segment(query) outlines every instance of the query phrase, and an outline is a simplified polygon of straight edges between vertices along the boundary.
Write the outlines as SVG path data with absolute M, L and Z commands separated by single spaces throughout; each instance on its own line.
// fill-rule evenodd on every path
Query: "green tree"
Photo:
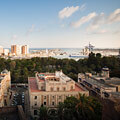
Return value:
M 39 110 L 39 120 L 48 120 L 48 108 L 43 106 L 42 104 Z
M 14 70 L 16 66 L 16 62 L 15 61 L 11 61 L 10 63 L 10 67 L 11 71 L 13 68 Z
M 99 104 L 98 100 L 92 97 L 89 97 L 84 95 L 80 95 L 79 98 L 80 99 L 78 99 L 74 97 L 67 97 L 65 101 L 63 101 L 65 102 L 61 104 L 58 106 L 58 110 L 60 114 L 61 112 L 60 117 L 61 119 L 59 120 L 71 120 L 69 119 L 74 120 L 101 120 L 102 114 L 102 107 L 100 103 Z

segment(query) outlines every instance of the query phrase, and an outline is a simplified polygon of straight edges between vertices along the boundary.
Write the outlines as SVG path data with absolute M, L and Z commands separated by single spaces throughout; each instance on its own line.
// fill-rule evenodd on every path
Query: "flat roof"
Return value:
M 113 78 L 108 79 L 110 80 L 105 80 L 105 83 L 111 84 L 120 85 L 120 78 L 113 77 Z
M 92 75 L 91 78 L 98 79 L 106 79 L 104 76 Z
M 29 87 L 32 93 L 33 92 L 41 92 L 42 91 L 43 93 L 43 90 L 39 90 L 37 84 L 36 78 L 34 77 L 29 77 L 28 79 Z M 82 91 L 86 91 L 84 89 L 75 83 L 75 89 L 71 90 L 70 91 L 70 92 L 75 91 L 79 91 L 77 92 Z M 61 92 L 63 91 L 58 91 Z M 69 91 L 65 91 L 68 92 L 69 92 Z M 47 92 L 49 92 L 48 90 Z M 56 90 L 55 92 L 57 92 Z M 54 91 L 53 90 L 53 92 L 54 92 Z
M 91 79 L 91 78 L 84 80 L 93 85 L 95 85 L 101 87 L 114 87 L 112 86 L 104 83 L 100 83 L 99 81 Z
M 60 80 L 58 81 L 60 82 L 67 82 L 72 81 L 72 79 L 63 73 L 63 74 L 58 77 L 58 75 L 57 77 L 55 73 L 38 73 L 38 75 L 37 75 L 39 79 L 39 81 L 43 82 L 44 81 L 48 78 L 52 78 L 52 77 Z M 44 79 L 43 80 L 43 78 L 44 78 Z

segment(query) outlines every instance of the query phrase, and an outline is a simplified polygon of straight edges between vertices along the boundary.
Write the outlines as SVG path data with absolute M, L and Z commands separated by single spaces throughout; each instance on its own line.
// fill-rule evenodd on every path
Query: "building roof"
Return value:
M 106 88 L 113 87 L 113 86 L 103 83 L 100 82 L 96 80 L 94 80 L 90 78 L 88 79 L 84 80 L 93 85 L 99 86 L 101 89 L 101 87 L 105 88 L 106 86 Z
M 111 78 L 107 80 L 105 80 L 105 83 L 109 84 L 120 85 L 120 78 L 114 77 L 112 78 Z
M 40 92 L 44 90 L 39 90 L 37 84 L 36 78 L 34 77 L 29 77 L 28 79 L 29 87 L 32 93 L 33 92 Z M 77 84 L 75 84 L 75 89 L 69 91 L 77 91 L 75 92 L 79 91 L 77 92 L 81 91 L 79 92 L 84 91 L 86 91 L 84 89 Z M 67 91 L 66 90 L 66 92 L 67 92 Z
M 39 88 L 38 90 L 37 82 L 35 77 L 29 77 L 28 80 L 29 85 L 31 92 L 40 92 Z
M 5 73 L 8 73 L 8 70 L 6 69 L 2 71 L 3 75 Z

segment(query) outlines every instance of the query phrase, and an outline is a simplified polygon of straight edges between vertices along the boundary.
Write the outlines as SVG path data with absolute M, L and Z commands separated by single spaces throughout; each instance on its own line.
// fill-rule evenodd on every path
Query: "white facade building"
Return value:
M 58 106 L 60 102 L 64 102 L 67 96 L 73 96 L 78 97 L 80 92 L 80 94 L 82 94 L 89 95 L 89 91 L 88 91 L 73 80 L 67 76 L 61 71 L 57 71 L 54 73 L 36 73 L 35 77 L 29 77 L 28 80 L 29 99 L 30 101 L 30 113 L 33 117 L 37 117 L 37 111 L 40 107 L 42 105 L 46 106 L 50 108 L 54 108 Z
M 4 55 L 8 56 L 9 52 L 9 49 L 4 49 Z
M 29 46 L 28 45 L 24 45 L 21 47 L 21 51 L 22 55 L 27 55 L 29 52 Z

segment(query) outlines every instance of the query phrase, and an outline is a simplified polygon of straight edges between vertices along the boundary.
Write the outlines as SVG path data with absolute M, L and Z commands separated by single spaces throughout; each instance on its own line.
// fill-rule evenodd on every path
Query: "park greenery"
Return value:
M 91 53 L 88 58 L 77 60 L 79 61 L 76 61 L 72 59 L 58 59 L 50 57 L 46 58 L 42 58 L 36 57 L 29 59 L 18 59 L 14 60 L 8 59 L 0 58 L 0 71 L 4 70 L 5 69 L 9 70 L 11 73 L 11 79 L 13 83 L 27 83 L 28 79 L 28 77 L 34 76 L 36 72 L 36 71 L 41 72 L 54 72 L 57 70 L 62 70 L 64 73 L 65 74 L 72 78 L 73 80 L 77 81 L 77 77 L 78 73 L 81 73 L 90 72 L 94 74 L 101 72 L 101 69 L 106 66 L 107 67 L 110 69 L 110 76 L 113 77 L 120 77 L 120 59 L 116 57 L 112 56 L 113 57 L 101 57 L 101 54 L 97 53 L 98 54 Z
M 72 96 L 71 97 L 67 97 L 65 101 L 64 102 L 59 104 L 57 108 L 58 109 L 50 109 L 42 105 L 39 110 L 38 113 L 39 119 L 37 120 L 101 120 L 102 118 L 102 106 L 98 100 L 90 96 L 81 95 L 80 94 L 78 99 Z

